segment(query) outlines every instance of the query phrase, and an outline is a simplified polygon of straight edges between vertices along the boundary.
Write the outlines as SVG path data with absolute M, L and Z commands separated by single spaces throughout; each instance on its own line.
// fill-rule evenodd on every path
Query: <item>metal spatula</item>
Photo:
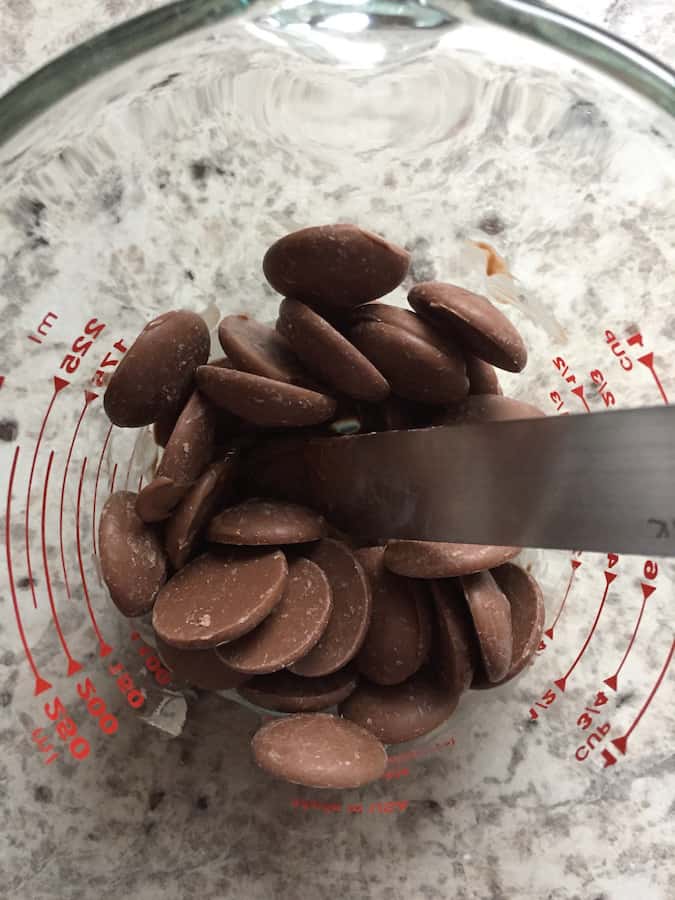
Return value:
M 394 538 L 675 556 L 675 407 L 661 407 L 482 424 L 458 425 L 321 439 L 307 443 L 306 461 L 315 499 L 334 523 L 370 542 Z

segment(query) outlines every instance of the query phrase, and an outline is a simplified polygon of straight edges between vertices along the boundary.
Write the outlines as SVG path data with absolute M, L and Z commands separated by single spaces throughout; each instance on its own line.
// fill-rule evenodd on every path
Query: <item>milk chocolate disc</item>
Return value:
M 326 532 L 326 523 L 322 516 L 305 507 L 283 501 L 256 499 L 249 499 L 240 504 L 225 509 L 211 521 L 207 534 L 209 540 L 214 542 L 244 546 L 267 545 L 282 545 L 310 542 L 320 539 Z
M 170 438 L 182 409 L 172 409 L 165 414 L 152 425 L 153 435 L 156 444 L 161 447 L 165 447 Z
M 430 345 L 443 353 L 448 353 L 454 358 L 461 354 L 463 363 L 466 369 L 469 358 L 477 359 L 466 354 L 455 339 L 441 333 L 416 313 L 409 309 L 380 302 L 375 302 L 359 307 L 353 311 L 351 318 L 353 326 L 362 323 L 378 323 L 402 330 Z M 487 364 L 479 361 L 481 365 L 487 366 Z M 427 406 L 426 410 L 427 416 L 429 411 Z M 468 379 L 468 367 L 466 373 Z
M 399 744 L 415 739 L 435 729 L 452 715 L 457 705 L 459 694 L 452 695 L 446 686 L 439 684 L 428 669 L 423 669 L 403 683 L 391 686 L 378 685 L 362 679 L 353 693 L 339 707 L 340 715 L 364 727 L 385 744 Z
M 475 668 L 478 660 L 478 646 L 475 632 L 463 592 L 455 579 L 445 579 L 431 582 L 431 588 L 436 615 L 435 641 L 433 648 L 433 662 L 441 683 L 446 687 L 452 696 L 457 696 L 471 686 Z
M 545 611 L 541 588 L 535 579 L 517 564 L 508 563 L 493 570 L 492 574 L 499 587 L 510 602 L 513 637 L 513 649 L 511 666 L 507 674 L 499 683 L 503 684 L 517 676 L 532 660 L 542 637 Z M 477 670 L 471 687 L 478 688 L 497 686 L 488 681 L 483 670 Z
M 170 560 L 175 569 L 179 569 L 188 561 L 203 530 L 217 509 L 227 500 L 232 493 L 239 460 L 239 456 L 236 450 L 230 450 L 223 459 L 208 466 L 202 475 L 174 511 L 165 528 L 165 547 Z
M 244 314 L 226 316 L 221 322 L 218 329 L 220 343 L 234 367 L 240 370 L 284 382 L 303 384 L 306 380 L 306 375 L 287 340 L 275 329 L 258 322 Z
M 306 305 L 296 300 L 285 298 L 280 307 L 277 329 L 288 341 L 297 355 L 312 373 L 342 394 L 355 399 L 374 403 L 385 399 L 389 393 L 389 386 L 386 380 L 369 360 L 332 325 Z
M 160 638 L 173 646 L 185 649 L 205 649 L 238 638 L 255 628 L 276 606 L 284 594 L 288 578 L 288 569 L 284 555 L 280 550 L 268 551 L 237 551 L 226 555 L 204 554 L 188 564 L 173 576 L 160 592 L 153 610 L 153 628 Z
M 148 523 L 156 523 L 168 518 L 186 493 L 186 487 L 182 485 L 176 485 L 173 479 L 163 476 L 156 476 L 149 484 L 143 487 L 136 497 L 135 507 L 137 513 L 142 520 Z
M 512 662 L 513 636 L 510 603 L 495 581 L 489 571 L 463 576 L 461 582 L 475 628 L 479 643 L 483 668 L 488 681 L 495 683 L 500 682 L 510 670 Z
M 481 571 L 500 565 L 518 554 L 521 548 L 504 547 L 424 541 L 402 540 L 391 540 L 387 544 L 384 556 L 384 562 L 387 568 L 396 573 L 411 578 L 448 578 Z
M 527 360 L 527 349 L 519 333 L 506 316 L 485 297 L 468 291 L 454 285 L 437 282 L 426 282 L 415 285 L 408 294 L 409 303 L 421 316 L 450 336 L 454 336 L 472 353 L 487 362 L 511 372 L 518 372 L 525 368 Z
M 211 691 L 226 690 L 239 687 L 247 680 L 247 676 L 228 667 L 218 656 L 214 649 L 196 650 L 179 649 L 168 644 L 156 636 L 156 644 L 158 654 L 164 664 L 173 674 L 176 679 L 201 689 Z
M 306 713 L 276 719 L 265 724 L 252 738 L 252 751 L 257 764 L 270 774 L 289 782 L 310 787 L 339 789 L 360 787 L 383 776 L 387 763 L 387 754 L 381 743 L 369 732 L 353 723 L 326 713 Z
M 273 674 L 256 676 L 249 680 L 246 685 L 239 690 L 240 695 L 250 702 L 266 709 L 283 712 L 313 712 L 327 709 L 341 702 L 351 694 L 357 685 L 358 678 L 354 670 L 350 668 L 319 678 L 303 678 L 284 669 Z
M 248 422 L 263 427 L 298 427 L 318 424 L 331 418 L 336 408 L 336 401 L 326 394 L 256 375 L 212 366 L 202 366 L 197 370 L 196 379 L 199 387 L 215 405 L 226 409 Z
M 225 409 L 214 405 L 215 435 L 215 441 L 216 447 L 229 447 L 233 438 L 250 429 L 250 425 L 237 416 Z M 221 357 L 207 361 L 208 365 L 231 370 L 235 368 L 231 361 L 226 357 Z
M 151 424 L 181 406 L 191 385 L 196 369 L 208 360 L 210 341 L 208 328 L 202 317 L 185 309 L 162 314 L 147 324 L 139 336 L 120 361 L 114 372 L 104 395 L 104 408 L 111 421 L 116 425 L 124 427 L 137 427 Z
M 126 491 L 119 491 L 109 496 L 103 508 L 99 525 L 99 544 L 102 575 L 114 603 L 125 616 L 138 616 L 151 611 L 157 595 L 167 576 L 167 560 L 159 537 L 155 530 L 143 522 L 136 513 L 135 506 L 136 495 Z
M 298 558 L 289 565 L 288 580 L 285 592 L 281 600 L 258 627 L 238 640 L 218 648 L 219 656 L 226 664 L 239 671 L 250 674 L 264 674 L 277 671 L 298 660 L 315 646 L 327 626 L 332 608 L 332 593 L 327 578 L 318 566 L 306 559 Z
M 281 294 L 314 306 L 318 311 L 348 308 L 384 296 L 400 284 L 408 270 L 410 254 L 402 248 L 388 242 L 384 238 L 351 224 L 338 224 L 305 228 L 287 235 L 276 242 L 268 249 L 263 260 L 263 271 L 270 285 Z
M 466 400 L 439 413 L 433 420 L 433 425 L 456 424 L 466 424 L 498 421 L 521 420 L 531 418 L 543 417 L 545 413 L 533 405 L 505 396 L 493 394 L 477 394 L 469 396 Z
M 428 638 L 420 608 L 426 601 L 421 585 L 411 580 L 401 578 L 388 571 L 383 564 L 384 548 L 374 547 L 356 551 L 356 555 L 370 582 L 372 597 L 371 622 L 357 660 L 359 671 L 375 683 L 386 685 L 398 684 L 404 681 L 420 668 L 429 649 Z
M 365 322 L 371 322 L 383 324 L 402 329 L 418 337 L 422 340 L 434 344 L 441 342 L 440 336 L 425 320 L 409 309 L 381 302 L 376 302 L 361 306 L 351 312 L 351 323 L 354 325 Z M 456 342 L 452 340 L 452 346 L 455 347 Z
M 351 340 L 385 377 L 395 393 L 411 401 L 428 404 L 443 404 L 457 402 L 468 394 L 469 383 L 466 377 L 464 357 L 458 348 L 451 346 L 451 341 L 427 341 L 406 330 L 377 322 L 364 321 L 354 326 L 350 334 Z
M 434 624 L 434 617 L 433 608 L 430 595 L 428 591 L 428 585 L 419 585 L 420 590 L 416 593 L 416 606 L 418 619 L 419 635 L 419 652 L 421 664 L 427 663 L 430 657 Z
M 329 538 L 325 538 L 307 552 L 307 557 L 319 566 L 325 574 L 332 589 L 333 607 L 327 627 L 316 646 L 306 655 L 292 666 L 292 671 L 299 675 L 312 678 L 329 675 L 341 669 L 356 656 L 364 642 L 371 618 L 372 601 L 369 581 L 355 553 L 344 543 Z
M 468 392 L 472 395 L 502 395 L 502 390 L 495 369 L 488 363 L 478 357 L 471 354 L 466 354 L 467 375 L 469 379 L 470 388 Z
M 196 481 L 212 458 L 214 446 L 214 435 L 215 419 L 212 408 L 204 396 L 196 390 L 191 396 L 181 413 L 166 446 L 157 470 L 157 476 L 171 478 L 177 486 L 189 487 Z

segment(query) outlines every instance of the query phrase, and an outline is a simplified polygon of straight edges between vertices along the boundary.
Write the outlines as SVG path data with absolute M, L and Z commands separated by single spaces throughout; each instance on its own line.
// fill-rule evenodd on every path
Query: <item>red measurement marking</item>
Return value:
M 53 326 L 54 322 L 50 320 L 56 321 L 59 317 L 56 313 L 49 311 L 43 318 L 36 330 L 41 337 L 46 337 L 48 332 Z M 28 339 L 38 344 L 42 344 L 42 341 L 37 337 L 29 333 Z
M 606 705 L 608 701 L 606 694 L 602 691 L 598 691 L 591 703 L 583 708 L 583 712 L 579 715 L 576 721 L 577 726 L 585 732 L 594 722 L 594 717 L 600 714 L 602 706 Z
M 44 754 L 51 753 L 51 755 L 44 759 L 44 765 L 49 765 L 60 755 L 56 752 L 50 752 L 54 749 L 53 744 L 48 743 L 48 738 L 43 732 L 43 728 L 37 727 L 31 734 L 31 738 L 40 753 Z
M 389 755 L 387 765 L 397 764 L 426 757 L 434 753 L 445 749 L 449 747 L 455 746 L 455 741 L 454 736 L 442 742 L 426 747 L 394 755 Z
M 554 634 L 554 630 L 561 616 L 566 604 L 576 573 L 576 572 L 581 565 L 581 560 L 575 559 L 571 559 L 571 566 L 572 569 L 563 599 L 551 627 L 545 630 L 545 635 L 552 641 Z
M 81 534 L 80 530 L 81 516 L 81 503 L 82 491 L 87 462 L 86 456 L 82 465 L 78 487 L 76 510 L 76 541 L 79 571 L 83 587 L 86 604 L 93 628 L 99 642 L 99 655 L 104 658 L 112 652 L 112 648 L 105 641 L 95 618 L 91 603 L 83 562 L 81 547 Z
M 120 676 L 116 680 L 117 687 L 124 696 L 131 707 L 136 709 L 141 707 L 145 702 L 146 698 L 142 691 L 137 688 L 131 676 L 126 673 L 121 663 L 117 663 L 108 667 L 109 673 L 114 676 Z
M 589 758 L 596 748 L 604 739 L 609 732 L 611 727 L 608 721 L 597 725 L 594 731 L 590 733 L 583 743 L 576 750 L 574 755 L 577 761 L 582 763 Z M 591 726 L 592 720 L 584 713 L 577 721 L 577 725 L 585 731 Z
M 51 705 L 48 701 L 44 706 L 44 715 L 52 722 L 56 723 L 55 730 L 56 737 L 66 743 L 73 758 L 79 761 L 87 757 L 90 752 L 90 743 L 78 733 L 78 727 L 61 700 L 57 695 Z
M 627 751 L 627 743 L 629 738 L 639 723 L 652 701 L 665 676 L 673 656 L 675 649 L 675 639 L 672 640 L 668 654 L 654 685 L 640 710 L 628 729 L 623 736 L 613 739 L 612 743 L 617 750 L 624 756 Z
M 118 464 L 115 462 L 109 488 L 109 492 L 111 495 L 114 491 L 116 477 L 118 468 Z
M 110 736 L 118 732 L 119 725 L 118 718 L 112 713 L 108 711 L 106 702 L 102 697 L 98 696 L 97 690 L 91 679 L 87 677 L 83 682 L 78 682 L 76 686 L 79 697 L 86 702 L 86 708 L 88 713 L 96 722 L 101 731 L 106 735 Z
M 60 623 L 56 609 L 53 593 L 47 555 L 46 525 L 47 500 L 50 475 L 55 452 L 51 450 L 44 481 L 41 525 L 41 536 L 43 563 L 48 594 L 51 611 L 58 637 L 68 661 L 67 675 L 71 676 L 80 671 L 82 667 L 80 663 L 73 659 L 65 639 Z
M 97 507 L 97 497 L 100 477 L 102 465 L 106 450 L 109 442 L 113 427 L 114 426 L 110 425 L 103 444 L 96 471 L 93 502 L 92 513 L 92 528 L 93 550 L 95 557 L 97 554 L 97 539 L 96 535 L 97 529 L 96 515 Z
M 11 552 L 10 524 L 11 518 L 11 501 L 15 476 L 20 449 L 17 445 L 14 455 L 9 478 L 5 515 L 5 549 L 9 584 L 19 636 L 29 665 L 35 678 L 34 695 L 36 696 L 51 688 L 52 684 L 40 676 L 27 642 L 19 610 L 15 586 L 14 576 Z
M 341 803 L 328 803 L 315 800 L 295 799 L 290 802 L 293 809 L 302 809 L 306 811 L 318 811 L 326 813 L 339 813 L 360 814 L 387 814 L 405 811 L 410 803 L 406 800 L 398 801 L 373 802 L 365 809 L 363 803 L 352 803 L 345 805 Z
M 630 640 L 617 669 L 614 674 L 605 679 L 604 683 L 613 690 L 617 691 L 618 677 L 634 644 L 643 616 L 647 600 L 655 590 L 655 587 L 641 582 L 641 587 L 643 595 L 641 606 Z
M 643 594 L 644 600 L 646 601 L 656 589 L 654 586 L 648 585 L 642 582 L 641 583 L 641 587 Z
M 638 358 L 638 361 L 649 370 L 658 389 L 662 399 L 665 404 L 669 402 L 662 383 L 657 374 L 654 367 L 654 356 L 653 352 L 648 352 L 648 353 Z
M 615 395 L 608 388 L 608 384 L 601 370 L 595 369 L 590 372 L 590 376 L 596 388 L 596 390 L 602 399 L 606 408 L 609 408 L 616 405 Z
M 77 421 L 71 440 L 64 469 L 61 486 L 59 512 L 59 538 L 61 563 L 67 597 L 71 600 L 71 593 L 66 564 L 63 537 L 63 521 L 65 494 L 66 484 L 68 476 L 69 468 L 75 443 L 79 432 L 82 421 L 91 402 L 96 399 L 98 395 L 91 391 L 85 390 L 85 402 Z
M 292 801 L 291 806 L 296 809 L 300 808 L 306 810 L 312 810 L 330 813 L 331 812 L 336 812 L 338 813 L 343 811 L 343 807 L 341 803 L 329 803 L 313 800 L 296 799 Z
M 559 392 L 554 391 L 549 394 L 550 401 L 555 405 L 556 411 L 563 415 L 568 415 L 569 413 L 563 410 L 564 402 Z
M 627 372 L 633 370 L 633 362 L 626 354 L 625 349 L 621 346 L 621 342 L 611 330 L 605 330 L 604 335 L 605 339 L 613 354 L 618 360 L 623 370 Z M 638 336 L 641 341 L 641 335 Z
M 34 608 L 37 608 L 37 598 L 33 578 L 29 536 L 30 522 L 30 507 L 31 493 L 37 459 L 46 424 L 57 396 L 60 391 L 68 386 L 69 382 L 57 376 L 53 376 L 54 391 L 44 415 L 35 446 L 29 475 L 24 523 L 24 534 L 26 554 L 28 577 L 31 590 Z
M 583 656 L 593 636 L 606 601 L 610 585 L 617 577 L 615 573 L 605 571 L 604 573 L 606 584 L 598 610 L 591 628 L 576 658 L 564 676 L 554 682 L 561 692 L 564 692 L 566 688 L 566 682 L 576 667 Z
M 379 813 L 387 814 L 397 811 L 403 812 L 407 808 L 409 801 L 387 801 L 385 802 L 377 802 L 371 803 L 368 809 L 368 814 Z
M 144 659 L 146 669 L 154 675 L 156 681 L 161 687 L 169 684 L 171 680 L 171 675 L 170 671 L 162 666 L 162 662 L 154 648 L 142 642 L 138 648 L 140 654 Z M 139 633 L 134 631 L 131 635 L 131 640 L 141 640 Z
M 410 774 L 410 769 L 406 767 L 399 770 L 388 771 L 382 776 L 383 780 L 391 780 L 406 777 Z
M 573 388 L 571 392 L 575 395 L 581 400 L 586 412 L 591 412 L 590 407 L 585 397 L 583 384 L 578 386 L 579 387 Z
M 548 709 L 556 700 L 557 696 L 553 690 L 548 689 L 534 705 L 543 710 Z M 539 719 L 539 715 L 533 706 L 529 710 L 530 719 L 535 720 Z
M 0 388 L 2 388 L 4 384 L 5 378 L 5 376 L 0 376 Z
M 70 352 L 66 354 L 60 364 L 60 368 L 73 375 L 78 369 L 85 355 L 87 355 L 94 342 L 106 327 L 105 323 L 101 323 L 95 318 L 91 318 L 84 326 L 82 334 L 78 335 L 72 343 L 70 348 Z

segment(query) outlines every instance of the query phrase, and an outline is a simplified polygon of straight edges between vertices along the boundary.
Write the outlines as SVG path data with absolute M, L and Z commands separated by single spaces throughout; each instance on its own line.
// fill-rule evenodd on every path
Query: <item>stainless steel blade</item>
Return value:
M 675 556 L 675 407 L 658 407 L 516 421 L 451 426 L 320 439 L 307 443 L 306 461 L 315 499 L 332 521 L 370 541 L 394 538 Z

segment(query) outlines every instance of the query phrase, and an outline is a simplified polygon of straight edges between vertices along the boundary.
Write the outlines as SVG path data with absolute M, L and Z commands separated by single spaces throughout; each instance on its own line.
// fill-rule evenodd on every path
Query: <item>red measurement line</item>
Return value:
M 7 567 L 10 590 L 19 635 L 24 651 L 27 660 L 35 679 L 34 695 L 36 696 L 52 687 L 51 683 L 41 677 L 27 642 L 19 610 L 15 586 L 11 549 L 10 525 L 11 517 L 11 504 L 14 481 L 20 449 L 17 445 L 14 455 L 9 478 L 5 516 L 5 546 Z
M 615 574 L 605 571 L 606 584 L 598 610 L 591 628 L 576 658 L 564 676 L 553 683 L 564 693 L 566 686 L 566 682 L 576 667 L 583 656 L 592 638 L 598 623 L 605 604 L 610 586 L 617 576 Z
M 554 634 L 554 630 L 561 616 L 566 604 L 577 570 L 581 564 L 580 560 L 572 559 L 571 564 L 572 569 L 563 599 L 552 624 L 545 632 L 546 636 L 552 641 Z
M 83 419 L 90 404 L 98 395 L 89 391 L 85 391 L 85 402 L 77 421 L 71 440 L 67 456 L 62 479 L 60 495 L 59 514 L 59 535 L 60 553 L 62 570 L 67 597 L 71 600 L 71 593 L 66 564 L 63 536 L 63 522 L 66 482 L 68 477 L 69 468 L 75 444 Z
M 604 683 L 612 689 L 616 691 L 618 677 L 634 644 L 643 616 L 647 599 L 651 592 L 647 593 L 644 588 L 649 586 L 643 585 L 643 596 L 641 607 L 629 642 L 618 667 L 613 675 L 604 680 Z
M 103 444 L 97 467 L 95 481 L 93 502 L 92 515 L 92 528 L 93 550 L 95 557 L 97 554 L 97 524 L 96 520 L 97 502 L 97 497 L 101 470 L 103 461 L 112 431 L 114 426 L 110 425 Z
M 654 685 L 640 710 L 630 726 L 623 736 L 612 740 L 612 744 L 624 755 L 626 752 L 628 739 L 635 729 L 651 703 L 666 674 L 675 650 L 675 639 L 672 640 L 668 654 Z
M 662 399 L 665 404 L 669 403 L 667 396 L 662 383 L 655 370 L 654 365 L 654 356 L 653 352 L 650 352 L 638 358 L 638 362 L 645 366 L 650 372 L 656 384 Z
M 112 649 L 105 641 L 95 618 L 91 603 L 84 567 L 81 546 L 81 503 L 84 478 L 88 460 L 85 456 L 83 461 L 80 476 L 77 495 L 76 514 L 76 540 L 78 563 L 86 604 L 93 628 L 99 642 L 99 652 L 102 657 L 108 656 Z
M 109 489 L 109 493 L 112 494 L 114 491 L 116 477 L 119 464 L 115 463 L 112 475 Z
M 65 380 L 54 376 L 54 391 L 44 415 L 35 446 L 29 475 L 24 523 L 24 534 L 26 554 L 28 577 L 31 590 L 34 608 L 37 608 L 37 596 L 35 590 L 32 568 L 29 534 L 30 528 L 30 507 L 31 493 L 38 455 L 46 425 L 58 393 L 69 384 Z
M 46 537 L 46 521 L 48 490 L 50 475 L 55 452 L 51 450 L 44 481 L 41 525 L 41 535 L 43 563 L 50 606 L 58 637 L 68 661 L 67 675 L 72 675 L 81 670 L 81 664 L 74 660 L 67 645 L 60 623 L 56 609 L 49 570 Z
M 586 411 L 586 412 L 591 412 L 590 407 L 585 397 L 583 384 L 578 386 L 570 391 L 581 400 Z

